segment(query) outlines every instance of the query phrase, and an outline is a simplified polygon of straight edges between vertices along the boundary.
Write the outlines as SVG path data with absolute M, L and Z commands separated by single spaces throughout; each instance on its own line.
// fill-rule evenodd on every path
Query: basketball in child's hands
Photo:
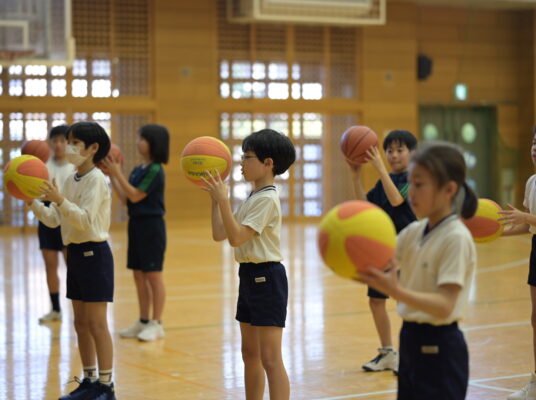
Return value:
M 366 163 L 367 154 L 366 153 L 370 148 L 378 145 L 378 138 L 375 132 L 370 128 L 366 126 L 351 126 L 342 134 L 340 145 L 341 150 L 348 163 L 355 165 Z
M 110 147 L 110 149 L 106 157 L 110 156 L 113 161 L 113 162 L 122 164 L 124 160 L 124 156 L 120 148 L 116 144 L 112 143 Z M 100 162 L 95 165 L 100 169 L 104 171 L 103 168 L 104 164 L 101 160 Z
M 471 233 L 475 242 L 479 243 L 490 242 L 500 237 L 504 229 L 503 225 L 498 220 L 500 216 L 499 212 L 501 208 L 497 203 L 492 200 L 482 198 L 478 200 L 477 209 L 475 215 L 471 218 L 467 219 L 463 219 L 463 221 Z
M 318 243 L 320 253 L 325 264 L 341 277 L 350 278 L 359 278 L 359 273 L 366 270 L 367 266 L 372 266 L 383 270 L 394 256 L 396 241 L 396 230 L 390 217 L 380 208 L 370 202 L 354 200 L 343 203 L 335 207 L 324 216 L 319 226 Z
M 209 136 L 203 136 L 190 141 L 185 147 L 181 156 L 181 168 L 187 179 L 199 186 L 206 186 L 201 177 L 205 177 L 208 170 L 213 175 L 213 171 L 217 169 L 223 181 L 228 176 L 231 169 L 232 162 L 231 153 L 227 145 L 220 140 Z
M 43 163 L 47 162 L 50 156 L 50 149 L 47 142 L 43 140 L 31 140 L 26 142 L 22 145 L 21 152 L 22 155 L 31 155 L 36 157 L 40 159 Z
M 8 162 L 4 169 L 4 187 L 10 195 L 16 198 L 27 201 L 40 197 L 42 194 L 40 188 L 49 178 L 48 170 L 45 164 L 37 157 L 30 155 L 21 155 Z

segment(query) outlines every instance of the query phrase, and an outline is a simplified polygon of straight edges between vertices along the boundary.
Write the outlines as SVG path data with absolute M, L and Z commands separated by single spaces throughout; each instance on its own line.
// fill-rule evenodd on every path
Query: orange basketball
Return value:
M 22 145 L 21 152 L 22 155 L 30 155 L 34 156 L 38 158 L 45 163 L 47 162 L 50 156 L 50 150 L 47 142 L 43 140 L 31 140 L 26 142 Z
M 109 151 L 107 155 L 107 156 L 111 156 L 112 160 L 117 163 L 121 163 L 122 164 L 124 160 L 124 156 L 121 150 L 116 144 L 112 143 Z M 101 162 L 97 163 L 96 166 L 100 169 L 102 170 L 103 165 L 101 160 Z
M 378 138 L 375 132 L 370 128 L 366 126 L 352 126 L 346 130 L 341 137 L 340 148 L 348 163 L 355 165 L 363 164 L 367 156 L 366 151 L 371 148 L 378 145 Z
M 225 179 L 230 173 L 232 162 L 231 153 L 227 145 L 220 140 L 209 136 L 203 136 L 193 140 L 186 145 L 181 156 L 181 167 L 187 178 L 196 185 L 201 186 L 205 185 L 201 178 L 205 175 L 206 171 L 210 171 L 217 170 L 220 174 L 222 179 Z
M 9 161 L 4 169 L 4 187 L 10 195 L 19 199 L 27 201 L 41 196 L 41 192 L 40 188 L 49 178 L 48 170 L 45 164 L 38 158 L 30 155 L 21 155 Z

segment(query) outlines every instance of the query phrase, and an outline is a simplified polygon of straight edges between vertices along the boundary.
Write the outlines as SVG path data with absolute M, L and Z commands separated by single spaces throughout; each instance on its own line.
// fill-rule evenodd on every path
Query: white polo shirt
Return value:
M 65 181 L 61 193 L 65 198 L 60 207 L 53 202 L 48 208 L 38 201 L 32 201 L 30 208 L 41 222 L 47 226 L 53 228 L 61 225 L 61 233 L 63 242 L 66 246 L 71 243 L 99 242 L 107 240 L 110 223 L 111 203 L 111 191 L 101 170 L 95 167 L 80 178 L 75 173 Z
M 536 215 L 536 174 L 533 175 L 527 180 L 523 205 L 527 209 L 528 209 L 531 215 Z M 532 225 L 529 225 L 529 230 L 532 234 L 536 234 L 536 226 Z
M 274 186 L 269 186 L 250 195 L 244 202 L 240 204 L 234 215 L 240 225 L 248 226 L 256 232 L 252 238 L 243 244 L 235 248 L 235 258 L 238 263 L 250 263 L 277 262 L 283 259 L 280 249 L 281 215 L 280 199 Z
M 435 325 L 446 325 L 464 318 L 469 299 L 469 292 L 476 266 L 476 249 L 471 234 L 458 216 L 454 215 L 448 217 L 435 227 L 423 237 L 423 233 L 428 222 L 428 218 L 413 222 L 400 232 L 397 241 L 397 250 L 396 257 L 400 270 L 400 284 L 405 288 L 420 292 L 437 292 L 440 286 L 444 284 L 456 284 L 462 288 L 459 294 L 453 311 L 447 319 L 441 319 L 419 310 L 413 308 L 402 302 L 398 303 L 398 312 L 405 321 L 424 323 Z
M 71 176 L 75 173 L 75 169 L 74 165 L 66 161 L 61 163 L 56 161 L 53 157 L 50 157 L 46 164 L 47 168 L 49 172 L 49 178 L 51 183 L 54 178 L 56 182 L 61 193 L 64 182 Z

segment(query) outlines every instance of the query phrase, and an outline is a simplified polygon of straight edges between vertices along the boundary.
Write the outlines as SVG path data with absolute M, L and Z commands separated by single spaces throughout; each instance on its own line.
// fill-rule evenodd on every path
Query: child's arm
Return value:
M 377 147 L 373 147 L 367 151 L 367 161 L 370 162 L 380 175 L 380 179 L 386 195 L 390 203 L 394 208 L 404 203 L 404 197 L 400 193 L 398 189 L 393 182 L 384 164 L 380 153 Z
M 79 205 L 73 203 L 60 194 L 56 185 L 52 185 L 47 182 L 42 188 L 44 195 L 43 199 L 49 201 L 56 203 L 56 210 L 72 225 L 79 230 L 85 230 L 90 228 L 102 205 L 103 196 L 110 190 L 104 180 L 99 184 L 86 186 L 79 199 Z
M 118 198 L 124 206 L 125 205 L 127 204 L 127 198 L 120 185 L 116 178 L 111 176 L 110 178 L 112 185 L 112 187 Z
M 446 284 L 440 285 L 438 292 L 420 292 L 404 288 L 398 283 L 397 270 L 393 262 L 389 271 L 386 273 L 373 267 L 368 267 L 366 274 L 360 274 L 359 281 L 365 283 L 379 291 L 388 295 L 399 301 L 404 303 L 413 308 L 418 309 L 426 313 L 442 319 L 446 318 L 451 314 L 455 307 L 457 298 L 462 288 L 456 284 Z
M 352 174 L 352 181 L 353 183 L 355 196 L 357 200 L 367 200 L 367 197 L 361 181 L 361 173 L 362 165 L 357 165 L 349 164 Z
M 211 210 L 212 232 L 213 236 L 213 240 L 217 241 L 221 241 L 227 239 L 227 234 L 225 230 L 221 215 L 217 201 L 213 198 L 211 198 L 211 203 L 212 205 Z
M 108 156 L 102 161 L 107 171 L 108 171 L 112 181 L 112 185 L 116 191 L 120 199 L 126 204 L 126 199 L 130 200 L 133 203 L 137 203 L 147 197 L 147 193 L 131 185 L 123 174 L 119 163 L 115 162 Z M 148 174 L 151 172 L 149 170 Z
M 32 200 L 26 203 L 34 213 L 37 218 L 44 224 L 48 227 L 53 228 L 57 228 L 60 224 L 60 215 L 54 207 L 46 207 L 43 203 L 39 201 Z M 52 182 L 55 184 L 55 181 Z
M 201 189 L 209 192 L 216 203 L 217 203 L 224 229 L 228 240 L 231 246 L 237 247 L 248 241 L 254 236 L 255 232 L 251 227 L 239 224 L 233 215 L 228 193 L 228 186 L 222 182 L 220 174 L 218 172 L 214 178 L 207 172 L 208 179 L 202 178 L 207 185 L 208 186 Z
M 531 214 L 527 210 L 523 212 L 508 204 L 509 209 L 499 211 L 499 214 L 502 216 L 497 220 L 504 225 L 512 225 L 511 227 L 503 232 L 501 236 L 510 236 L 524 234 L 528 233 L 530 226 L 536 226 L 536 216 Z

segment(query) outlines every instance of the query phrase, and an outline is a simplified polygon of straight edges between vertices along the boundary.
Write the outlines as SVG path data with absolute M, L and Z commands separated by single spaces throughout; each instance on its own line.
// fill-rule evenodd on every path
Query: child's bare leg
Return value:
M 262 400 L 265 386 L 265 372 L 261 360 L 261 353 L 259 343 L 259 336 L 258 327 L 245 323 L 240 323 L 240 326 L 242 338 L 242 357 L 244 361 L 246 400 Z
M 162 276 L 162 272 L 158 271 L 153 272 L 149 272 L 145 273 L 147 281 L 151 289 L 152 296 L 153 314 L 153 319 L 158 321 L 162 321 L 162 315 L 164 307 L 166 294 Z
M 380 339 L 381 347 L 392 347 L 391 331 L 391 327 L 389 317 L 386 308 L 386 299 L 381 298 L 377 298 L 369 297 L 369 306 L 371 310 L 373 317 L 376 329 Z
M 283 328 L 270 326 L 258 327 L 259 333 L 261 356 L 262 364 L 268 378 L 270 396 L 270 400 L 288 400 L 290 396 L 290 386 L 289 379 L 284 366 L 281 349 Z
M 74 324 L 77 336 L 79 351 L 83 367 L 96 366 L 96 353 L 94 341 L 90 331 L 88 315 L 87 314 L 87 310 L 84 302 L 77 300 L 72 300 L 74 319 Z
M 91 334 L 95 343 L 95 347 L 99 369 L 99 371 L 104 370 L 111 370 L 113 363 L 113 345 L 112 340 L 107 323 L 107 302 L 84 302 L 85 308 L 88 315 L 89 326 Z

